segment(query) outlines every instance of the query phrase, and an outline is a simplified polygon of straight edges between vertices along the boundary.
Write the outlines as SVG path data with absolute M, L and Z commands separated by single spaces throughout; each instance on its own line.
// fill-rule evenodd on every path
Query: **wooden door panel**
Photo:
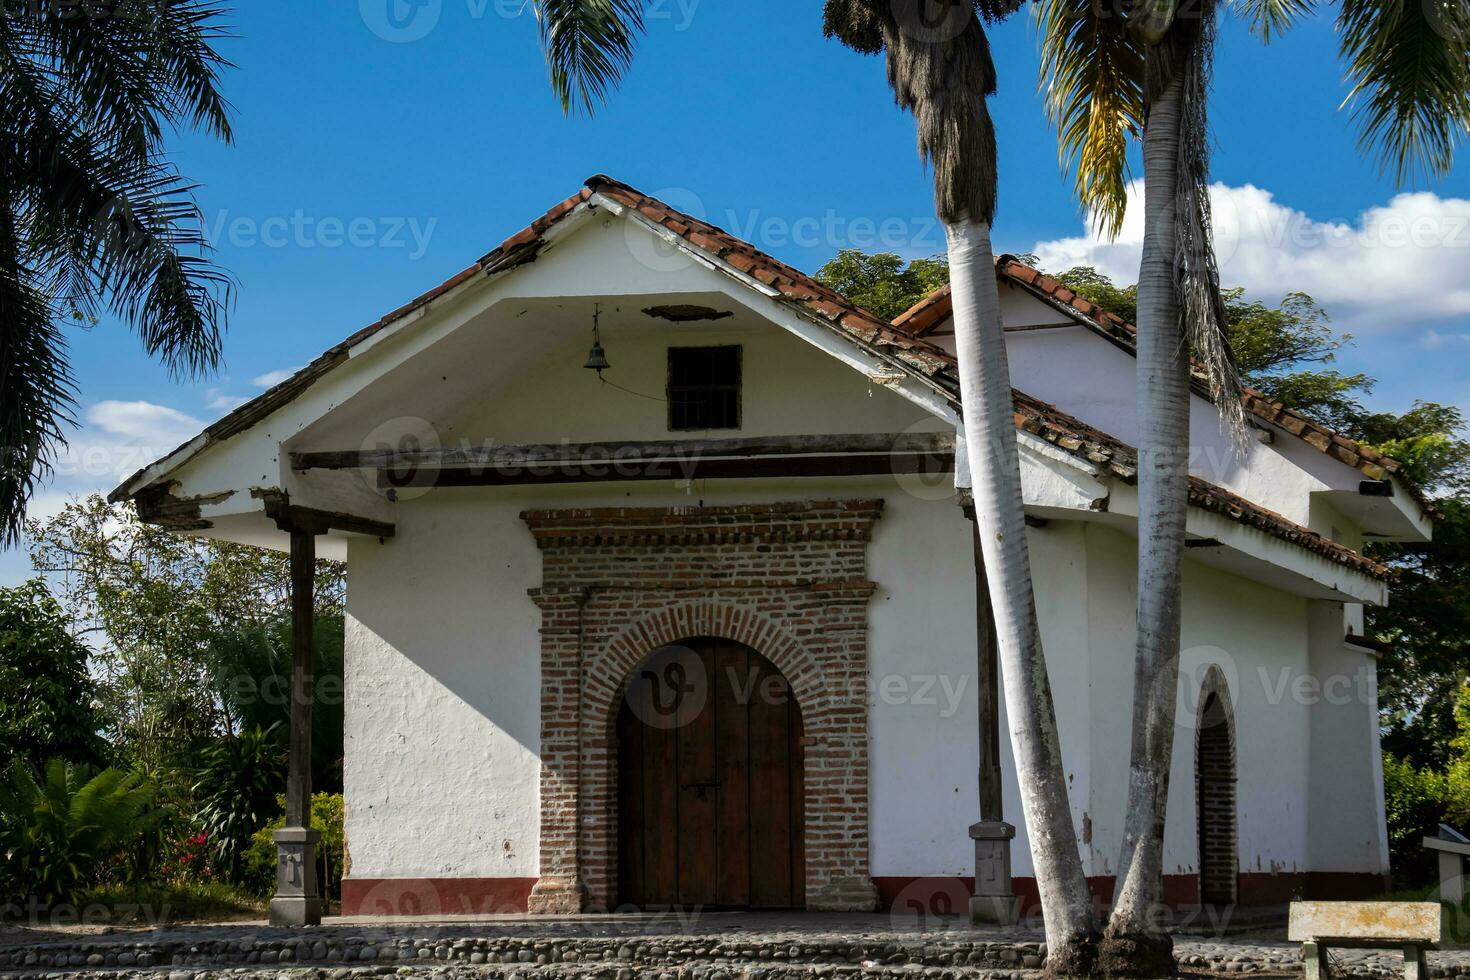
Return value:
M 652 657 L 631 679 L 618 717 L 619 901 L 647 907 L 675 905 L 773 908 L 796 907 L 804 903 L 803 811 L 804 799 L 802 728 L 799 711 L 784 679 L 768 661 L 741 644 L 703 639 Z M 698 674 L 708 683 L 685 684 Z
M 645 726 L 628 723 L 636 715 L 626 708 L 619 713 L 618 734 L 619 741 L 620 807 L 618 840 L 619 848 L 619 892 L 624 901 L 641 905 L 647 892 L 644 877 L 645 860 L 643 828 L 646 820 L 645 799 L 645 774 L 655 771 L 646 761 Z M 635 686 L 629 689 L 626 696 L 630 700 L 641 698 L 647 693 Z
M 678 902 L 684 905 L 711 905 L 717 902 L 717 847 L 719 794 L 718 789 L 715 714 L 713 699 L 706 696 L 696 713 L 677 729 L 678 839 L 679 876 Z M 713 650 L 705 644 L 695 652 L 704 678 L 712 678 L 714 671 Z
M 748 906 L 750 902 L 751 855 L 749 833 L 750 794 L 749 789 L 749 722 L 748 697 L 743 686 L 747 683 L 751 665 L 746 648 L 735 644 L 720 644 L 717 649 L 714 684 L 719 764 L 719 828 L 717 844 L 718 884 L 717 904 L 728 907 Z

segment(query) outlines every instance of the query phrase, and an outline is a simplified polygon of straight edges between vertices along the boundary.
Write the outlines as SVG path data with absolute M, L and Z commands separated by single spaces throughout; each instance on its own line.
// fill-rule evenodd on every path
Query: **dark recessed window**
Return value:
M 670 347 L 668 379 L 669 429 L 674 430 L 735 429 L 740 427 L 741 403 L 741 346 Z

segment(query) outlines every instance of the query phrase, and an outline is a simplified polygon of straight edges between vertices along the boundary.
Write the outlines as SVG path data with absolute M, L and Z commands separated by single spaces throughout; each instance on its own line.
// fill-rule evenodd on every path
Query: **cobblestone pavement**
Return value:
M 176 927 L 61 937 L 48 933 L 0 943 L 0 974 L 18 978 L 84 978 L 88 980 L 264 980 L 346 980 L 397 975 L 455 980 L 637 980 L 793 980 L 797 977 L 921 977 L 937 980 L 1030 980 L 1044 964 L 1045 944 L 1036 928 L 977 929 L 957 920 L 917 920 L 886 916 L 707 914 L 692 916 L 636 916 L 543 920 L 524 917 L 419 923 L 336 920 L 311 930 L 273 929 L 259 923 Z M 1283 941 L 1249 937 L 1225 938 L 1179 935 L 1175 947 L 1182 974 L 1288 976 L 1301 974 L 1299 948 Z M 1341 977 L 1402 977 L 1401 957 L 1396 951 L 1354 951 L 1334 953 Z M 1470 949 L 1430 953 L 1431 976 L 1470 980 Z

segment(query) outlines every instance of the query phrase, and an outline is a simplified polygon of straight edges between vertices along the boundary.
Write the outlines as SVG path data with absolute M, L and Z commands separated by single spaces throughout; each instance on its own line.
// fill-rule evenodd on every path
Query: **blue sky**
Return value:
M 652 0 L 647 40 L 623 89 L 595 120 L 564 118 L 549 91 L 533 18 L 519 0 L 253 0 L 229 15 L 236 35 L 221 48 L 236 65 L 223 82 L 235 109 L 237 143 L 230 148 L 189 134 L 176 141 L 178 164 L 194 180 L 223 265 L 239 280 L 222 372 L 202 381 L 179 381 L 145 357 L 124 326 L 106 321 L 71 338 L 83 424 L 56 480 L 35 502 L 38 513 L 54 511 L 66 495 L 104 488 L 288 370 L 462 267 L 601 171 L 728 228 L 800 268 L 813 271 L 842 247 L 884 248 L 915 256 L 941 251 L 928 178 L 915 156 L 913 121 L 893 107 L 880 59 L 860 57 L 822 38 L 818 0 Z M 1265 47 L 1234 23 L 1220 33 L 1212 120 L 1226 278 L 1273 302 L 1291 288 L 1312 291 L 1359 339 L 1341 365 L 1380 377 L 1374 404 L 1400 410 L 1420 397 L 1470 406 L 1470 156 L 1447 179 L 1403 193 L 1357 152 L 1331 25 L 1322 18 Z M 999 249 L 1035 252 L 1053 269 L 1088 260 L 1127 282 L 1138 256 L 1129 232 L 1115 245 L 1089 239 L 1062 174 L 1036 85 L 1037 36 L 1026 14 L 991 32 L 1002 86 L 992 105 L 1000 142 Z M 0 554 L 0 582 L 25 577 L 26 559 Z

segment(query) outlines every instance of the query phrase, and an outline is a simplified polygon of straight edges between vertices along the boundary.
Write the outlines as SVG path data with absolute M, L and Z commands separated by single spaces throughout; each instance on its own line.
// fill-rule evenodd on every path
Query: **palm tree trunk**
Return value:
M 1121 882 L 1102 948 L 1102 967 L 1109 976 L 1153 977 L 1173 975 L 1172 941 L 1162 927 L 1163 842 L 1178 685 L 1183 563 L 1187 509 L 1190 391 L 1189 358 L 1176 287 L 1175 263 L 1183 82 L 1175 77 L 1150 104 L 1144 135 L 1145 233 L 1138 289 L 1137 413 L 1139 428 L 1139 565 L 1132 738 L 1124 844 L 1120 861 Z
M 966 221 L 947 224 L 954 320 L 968 456 L 977 522 L 995 619 L 1008 720 L 1033 865 L 1038 883 L 1048 942 L 1047 969 L 1054 976 L 1090 976 L 1097 958 L 1092 904 L 1081 862 L 1070 808 L 1054 710 L 1039 633 L 1030 569 L 1012 396 L 989 223 Z

